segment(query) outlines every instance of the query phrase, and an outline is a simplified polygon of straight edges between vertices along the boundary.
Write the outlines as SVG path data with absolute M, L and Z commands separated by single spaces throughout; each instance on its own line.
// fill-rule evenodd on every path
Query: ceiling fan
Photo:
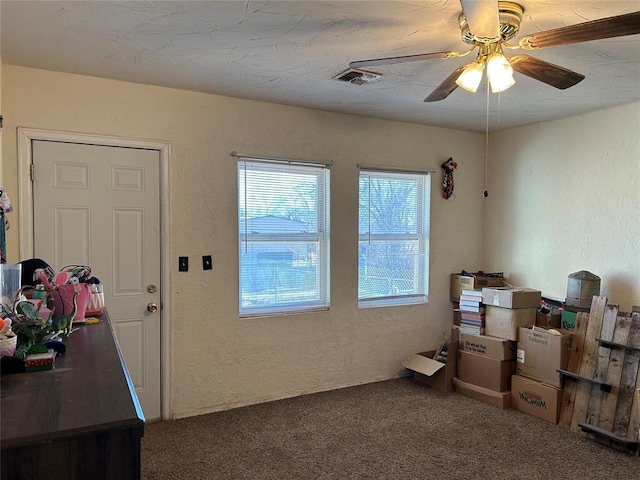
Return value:
M 521 54 L 506 58 L 503 49 L 537 50 L 543 48 L 636 34 L 640 33 L 640 11 L 581 23 L 526 35 L 515 44 L 507 43 L 518 34 L 524 10 L 522 6 L 514 2 L 493 0 L 460 0 L 462 11 L 459 15 L 458 22 L 463 42 L 471 45 L 470 49 L 462 53 L 457 51 L 439 52 L 356 61 L 351 62 L 348 66 L 355 68 L 402 63 L 422 60 L 455 58 L 465 56 L 477 49 L 477 56 L 472 62 L 459 67 L 451 74 L 425 98 L 425 103 L 444 100 L 459 86 L 474 93 L 480 84 L 485 67 L 493 94 L 504 91 L 514 84 L 513 70 L 559 89 L 572 87 L 584 79 L 584 75 L 528 55 Z

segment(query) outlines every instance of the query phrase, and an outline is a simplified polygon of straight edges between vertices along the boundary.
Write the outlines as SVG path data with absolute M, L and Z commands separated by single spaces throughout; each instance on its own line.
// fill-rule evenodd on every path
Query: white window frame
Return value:
M 329 164 L 306 162 L 292 160 L 242 156 L 238 155 L 238 239 L 239 251 L 238 256 L 239 278 L 239 313 L 241 318 L 273 316 L 328 310 L 330 297 L 329 278 L 329 255 L 330 251 L 329 220 L 330 203 L 329 195 L 330 187 Z M 246 242 L 274 243 L 291 242 L 310 242 L 317 243 L 316 278 L 317 298 L 311 301 L 280 302 L 263 306 L 243 306 L 243 251 L 246 247 Z M 316 226 L 315 232 L 251 232 L 247 225 L 247 217 L 242 219 L 241 204 L 246 202 L 247 191 L 250 187 L 246 184 L 246 175 L 251 169 L 286 174 L 289 169 L 291 174 L 303 172 L 317 176 L 318 188 L 316 201 L 317 205 Z M 239 185 L 244 175 L 245 185 Z
M 367 308 L 428 303 L 429 277 L 429 242 L 430 220 L 431 172 L 389 169 L 374 167 L 360 167 L 358 190 L 358 197 L 360 201 L 360 182 L 363 177 L 376 178 L 416 179 L 418 191 L 416 196 L 417 202 L 414 221 L 418 227 L 415 232 L 409 233 L 385 234 L 375 233 L 370 231 L 360 232 L 361 210 L 359 204 L 358 273 L 358 308 Z M 360 247 L 362 242 L 370 243 L 390 240 L 418 240 L 419 255 L 413 259 L 416 263 L 418 287 L 414 293 L 406 294 L 390 292 L 387 296 L 361 297 L 360 290 L 361 273 Z

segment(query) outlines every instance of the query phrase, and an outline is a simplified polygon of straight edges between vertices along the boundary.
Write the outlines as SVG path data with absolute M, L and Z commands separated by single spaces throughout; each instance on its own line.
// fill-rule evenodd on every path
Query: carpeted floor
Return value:
M 261 404 L 217 413 L 146 425 L 142 448 L 142 479 L 214 479 L 218 480 L 263 479 L 275 480 L 294 479 L 600 479 L 634 480 L 640 478 L 640 458 L 599 444 L 583 436 L 514 410 L 501 410 L 455 393 L 445 393 L 403 378 Z

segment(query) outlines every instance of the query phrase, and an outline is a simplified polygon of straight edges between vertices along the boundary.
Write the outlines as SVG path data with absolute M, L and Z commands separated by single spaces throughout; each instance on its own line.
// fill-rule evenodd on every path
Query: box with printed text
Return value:
M 570 354 L 573 334 L 553 329 L 549 330 L 537 327 L 532 328 L 520 328 L 518 333 L 517 360 L 516 373 L 556 387 L 562 387 L 562 379 L 557 370 L 566 369 Z
M 511 360 L 515 358 L 516 352 L 516 342 L 510 340 L 484 335 L 474 335 L 460 332 L 459 337 L 459 349 L 468 351 L 500 360 Z
M 561 407 L 563 389 L 548 385 L 542 383 L 519 375 L 513 375 L 511 385 L 511 407 L 515 409 L 553 423 L 557 423 Z

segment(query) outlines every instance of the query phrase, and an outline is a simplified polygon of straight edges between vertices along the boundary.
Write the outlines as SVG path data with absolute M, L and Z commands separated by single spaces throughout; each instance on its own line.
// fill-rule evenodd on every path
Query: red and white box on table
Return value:
M 52 369 L 54 365 L 55 360 L 56 352 L 52 350 L 44 353 L 30 354 L 25 358 L 24 362 L 25 370 L 28 372 L 32 371 Z
M 102 284 L 91 284 L 91 294 L 87 308 L 86 316 L 101 315 L 106 309 L 104 298 L 104 292 Z

